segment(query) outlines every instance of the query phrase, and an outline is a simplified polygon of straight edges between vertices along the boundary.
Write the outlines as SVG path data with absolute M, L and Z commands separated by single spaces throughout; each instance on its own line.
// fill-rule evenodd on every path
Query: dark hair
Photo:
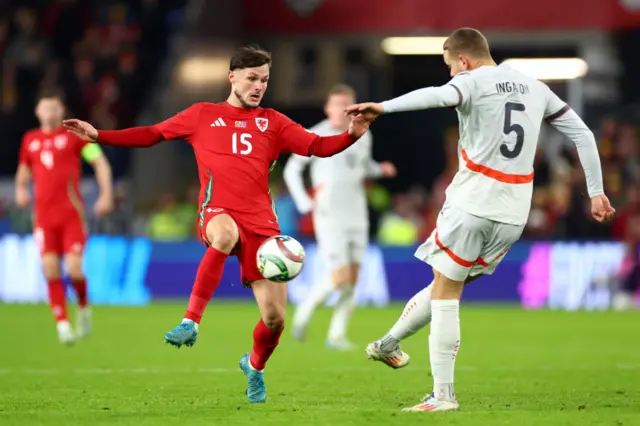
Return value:
M 60 101 L 60 102 L 64 104 L 65 100 L 64 92 L 56 88 L 52 88 L 48 89 L 45 89 L 41 90 L 38 97 L 38 101 L 42 100 L 43 99 L 56 99 Z
M 479 57 L 490 57 L 490 51 L 488 42 L 481 32 L 472 28 L 460 28 L 453 32 L 444 43 L 443 50 L 447 50 L 454 54 L 464 54 Z
M 230 63 L 229 70 L 232 71 L 239 69 L 252 68 L 259 67 L 268 64 L 270 67 L 272 62 L 271 53 L 255 45 L 250 45 L 241 48 L 235 52 L 231 58 Z

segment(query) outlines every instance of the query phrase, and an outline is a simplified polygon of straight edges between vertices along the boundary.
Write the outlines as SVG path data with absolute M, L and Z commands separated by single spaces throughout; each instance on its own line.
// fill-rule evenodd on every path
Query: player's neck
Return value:
M 496 67 L 497 63 L 490 57 L 489 58 L 485 58 L 477 59 L 473 65 L 472 69 L 476 69 L 482 67 Z
M 45 134 L 54 132 L 62 126 L 61 123 L 59 124 L 52 125 L 46 124 L 42 124 L 40 128 L 41 131 Z
M 226 103 L 236 108 L 242 109 L 246 109 L 245 107 L 236 96 L 232 93 L 227 99 Z

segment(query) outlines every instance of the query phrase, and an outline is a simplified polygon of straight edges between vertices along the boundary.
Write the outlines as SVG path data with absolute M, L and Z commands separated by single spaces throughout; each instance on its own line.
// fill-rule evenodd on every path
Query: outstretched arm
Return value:
M 396 98 L 380 103 L 369 102 L 351 105 L 344 111 L 348 114 L 355 116 L 361 116 L 368 120 L 374 120 L 380 115 L 384 113 L 401 112 L 443 107 L 456 107 L 462 104 L 464 97 L 461 89 L 451 83 L 446 85 L 437 87 L 429 87 L 416 90 Z
M 97 130 L 90 123 L 75 119 L 65 120 L 63 123 L 65 128 L 86 142 L 95 142 L 106 145 L 125 147 L 150 147 L 164 140 L 182 139 L 189 140 L 197 122 L 198 117 L 202 104 L 195 104 L 185 110 L 162 122 L 152 126 L 144 126 L 136 127 L 120 130 Z
M 340 134 L 331 136 L 320 136 L 307 130 L 303 127 L 282 115 L 283 124 L 279 136 L 280 145 L 282 150 L 304 156 L 329 157 L 337 154 L 343 151 L 356 142 L 369 128 L 371 122 L 361 117 L 353 117 L 348 130 Z
M 162 133 L 154 126 L 146 126 L 136 127 L 120 130 L 103 130 L 99 131 L 87 122 L 76 119 L 70 119 L 63 122 L 64 126 L 68 131 L 77 136 L 84 141 L 92 143 L 98 143 L 106 145 L 125 147 L 147 147 L 152 146 L 164 140 Z

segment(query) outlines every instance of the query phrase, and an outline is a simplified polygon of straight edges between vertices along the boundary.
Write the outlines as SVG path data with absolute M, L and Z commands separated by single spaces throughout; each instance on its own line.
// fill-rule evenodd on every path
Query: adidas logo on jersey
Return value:
M 212 123 L 211 122 L 211 127 L 222 126 L 226 126 L 226 123 L 221 119 L 223 118 L 219 118 Z

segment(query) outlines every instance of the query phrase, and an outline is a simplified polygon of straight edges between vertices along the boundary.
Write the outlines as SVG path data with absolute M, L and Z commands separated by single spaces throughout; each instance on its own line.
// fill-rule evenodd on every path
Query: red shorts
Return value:
M 240 265 L 241 282 L 245 287 L 249 287 L 252 282 L 264 279 L 258 268 L 257 261 L 257 252 L 262 243 L 267 239 L 273 236 L 279 235 L 280 231 L 276 222 L 274 227 L 260 227 L 247 221 L 247 213 L 243 213 L 233 212 L 226 209 L 209 207 L 204 210 L 199 218 L 200 234 L 201 241 L 208 247 L 210 244 L 206 237 L 206 229 L 207 225 L 212 218 L 221 214 L 227 214 L 232 217 L 238 227 L 239 235 L 239 241 L 230 254 L 237 257 Z
M 83 222 L 77 219 L 73 219 L 59 224 L 42 226 L 36 223 L 33 232 L 35 241 L 40 251 L 41 255 L 48 254 L 55 254 L 59 256 L 66 254 L 75 254 L 82 255 L 87 239 L 87 233 L 86 228 Z

